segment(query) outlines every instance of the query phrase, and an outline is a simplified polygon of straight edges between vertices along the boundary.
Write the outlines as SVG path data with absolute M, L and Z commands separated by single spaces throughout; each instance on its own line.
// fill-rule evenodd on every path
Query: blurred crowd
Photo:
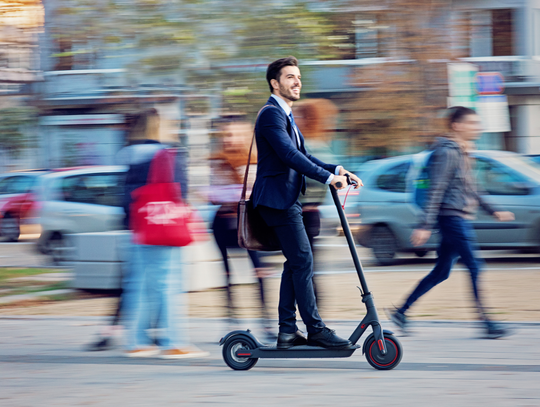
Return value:
M 155 154 L 171 147 L 159 142 L 159 115 L 155 109 L 147 109 L 135 115 L 127 135 L 127 144 L 117 155 L 117 164 L 128 166 L 123 191 L 124 227 L 131 232 L 125 235 L 121 247 L 123 264 L 121 289 L 116 308 L 108 324 L 102 328 L 93 342 L 88 345 L 89 350 L 109 349 L 124 326 L 126 334 L 127 355 L 133 357 L 157 354 L 164 358 L 201 357 L 204 353 L 188 342 L 186 322 L 187 318 L 186 276 L 183 272 L 187 247 L 150 246 L 137 243 L 130 206 L 134 203 L 133 192 L 146 184 Z M 233 270 L 229 257 L 230 249 L 239 250 L 237 234 L 237 207 L 246 173 L 249 195 L 256 176 L 256 146 L 248 160 L 250 149 L 254 145 L 252 124 L 242 118 L 227 118 L 219 121 L 213 152 L 210 157 L 210 185 L 196 191 L 199 200 L 202 195 L 215 209 L 215 214 L 208 224 L 222 259 L 225 288 L 224 302 L 229 328 L 238 327 L 238 309 L 242 307 L 242 298 L 235 297 L 232 279 Z M 307 130 L 306 146 L 324 158 L 332 159 L 329 142 L 338 109 L 330 102 L 325 100 L 309 100 L 295 107 L 299 125 Z M 260 252 L 247 250 L 256 280 L 262 329 L 266 340 L 275 341 L 277 329 L 270 317 L 270 307 L 265 290 L 265 279 L 278 271 L 265 264 Z M 315 250 L 314 241 L 320 230 L 320 219 L 317 207 L 323 202 L 327 191 L 327 186 L 309 182 L 309 192 L 303 199 L 305 224 L 312 249 Z M 174 148 L 174 180 L 180 187 L 182 199 L 189 203 L 187 179 L 188 158 L 184 149 Z M 321 298 L 321 288 L 315 284 L 317 298 Z M 159 332 L 153 338 L 148 332 Z

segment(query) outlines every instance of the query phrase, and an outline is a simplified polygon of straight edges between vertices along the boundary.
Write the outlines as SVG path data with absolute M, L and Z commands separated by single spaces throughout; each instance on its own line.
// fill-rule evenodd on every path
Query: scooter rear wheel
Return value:
M 222 354 L 225 362 L 232 370 L 250 370 L 257 362 L 259 358 L 240 357 L 236 355 L 237 351 L 241 349 L 254 349 L 257 347 L 251 338 L 243 335 L 235 335 L 227 340 L 223 346 Z
M 370 336 L 364 345 L 364 350 L 366 358 L 369 364 L 376 369 L 381 370 L 390 370 L 396 367 L 401 361 L 403 354 L 403 349 L 398 339 L 393 335 L 384 333 L 384 336 L 387 352 L 384 356 L 380 351 L 374 336 Z

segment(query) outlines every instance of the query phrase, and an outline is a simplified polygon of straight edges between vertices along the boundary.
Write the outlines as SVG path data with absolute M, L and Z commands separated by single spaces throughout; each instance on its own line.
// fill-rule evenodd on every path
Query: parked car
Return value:
M 367 162 L 360 169 L 360 176 L 365 186 L 359 190 L 357 195 L 349 196 L 346 206 L 346 212 L 355 230 L 355 236 L 358 243 L 372 249 L 375 257 L 381 265 L 393 264 L 397 252 L 412 252 L 421 257 L 438 246 L 439 233 L 434 233 L 428 242 L 422 247 L 413 247 L 409 240 L 411 234 L 417 223 L 416 208 L 412 203 L 412 193 L 408 187 L 408 173 L 411 168 L 412 154 L 397 157 Z M 530 159 L 515 153 L 499 151 L 477 151 L 472 154 L 475 159 L 474 173 L 478 182 L 489 195 L 485 195 L 486 201 L 503 210 L 513 211 L 516 221 L 500 223 L 480 208 L 474 223 L 480 249 L 540 249 L 540 167 L 532 163 Z
M 39 187 L 40 207 L 39 215 L 42 232 L 38 242 L 38 247 L 41 252 L 52 256 L 54 262 L 58 263 L 66 259 L 72 247 L 67 236 L 74 233 L 99 232 L 122 229 L 124 213 L 122 206 L 123 187 L 127 166 L 93 166 L 89 167 L 56 171 L 45 175 L 41 178 Z
M 528 157 L 537 164 L 540 165 L 540 154 L 536 154 L 532 155 L 529 155 Z
M 0 234 L 6 241 L 18 241 L 21 231 L 21 225 L 28 223 L 35 222 L 36 197 L 34 189 L 38 182 L 39 177 L 47 173 L 47 171 L 27 171 L 23 172 L 13 172 L 0 175 Z

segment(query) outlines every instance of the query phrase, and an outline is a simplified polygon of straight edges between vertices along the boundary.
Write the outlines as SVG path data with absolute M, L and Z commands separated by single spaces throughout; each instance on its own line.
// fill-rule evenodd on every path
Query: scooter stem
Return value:
M 365 279 L 363 269 L 357 253 L 355 244 L 350 229 L 347 218 L 341 205 L 341 202 L 336 189 L 331 184 L 329 187 L 338 213 L 345 236 L 347 240 L 353 261 L 358 275 L 363 296 L 370 294 L 370 292 Z

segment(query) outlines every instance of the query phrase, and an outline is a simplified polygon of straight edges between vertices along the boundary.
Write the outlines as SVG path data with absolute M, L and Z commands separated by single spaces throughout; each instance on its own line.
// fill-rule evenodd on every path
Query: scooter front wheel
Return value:
M 225 362 L 232 370 L 249 370 L 258 362 L 258 358 L 241 357 L 237 355 L 237 352 L 242 349 L 247 350 L 256 348 L 257 346 L 250 337 L 242 335 L 235 335 L 230 338 L 224 343 L 222 353 Z
M 403 354 L 403 349 L 398 339 L 393 335 L 384 333 L 384 338 L 387 350 L 387 354 L 383 355 L 380 350 L 374 335 L 369 337 L 364 345 L 364 350 L 366 358 L 369 364 L 376 369 L 381 370 L 390 370 L 396 367 L 401 361 Z

